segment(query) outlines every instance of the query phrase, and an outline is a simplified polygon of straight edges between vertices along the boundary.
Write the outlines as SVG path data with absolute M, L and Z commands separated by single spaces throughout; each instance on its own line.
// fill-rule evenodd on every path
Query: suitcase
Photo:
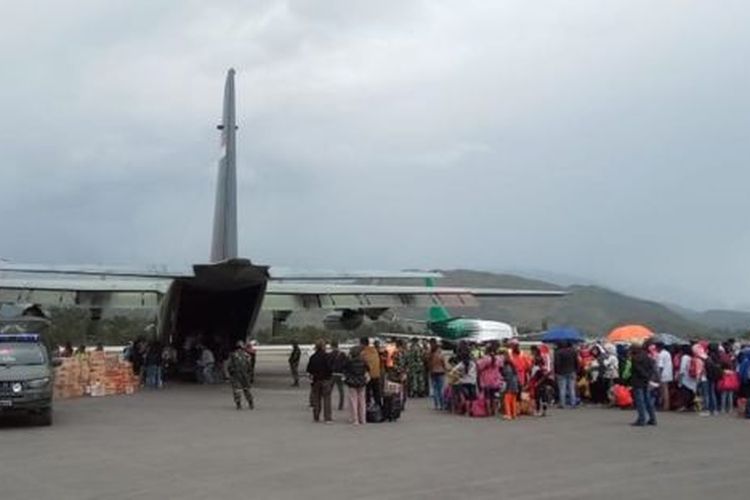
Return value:
M 403 389 L 402 384 L 401 384 L 387 380 L 384 383 L 383 391 L 384 395 L 396 395 L 401 393 Z
M 366 409 L 366 423 L 379 423 L 383 422 L 383 413 L 380 407 L 376 403 L 371 403 Z
M 393 395 L 388 395 L 383 398 L 383 408 L 382 415 L 383 419 L 392 422 L 396 420 L 400 417 L 402 410 L 402 403 L 400 394 L 391 394 Z

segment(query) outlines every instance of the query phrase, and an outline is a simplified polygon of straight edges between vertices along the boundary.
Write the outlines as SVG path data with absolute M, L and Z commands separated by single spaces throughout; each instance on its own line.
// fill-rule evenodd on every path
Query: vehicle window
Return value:
M 32 344 L 0 343 L 0 365 L 41 365 L 46 363 L 46 357 L 42 348 L 36 344 Z

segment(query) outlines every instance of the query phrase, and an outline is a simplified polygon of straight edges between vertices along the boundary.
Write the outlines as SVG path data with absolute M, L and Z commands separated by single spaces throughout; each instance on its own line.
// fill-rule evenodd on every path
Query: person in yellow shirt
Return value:
M 369 338 L 363 336 L 360 340 L 360 344 L 362 348 L 360 355 L 361 359 L 367 364 L 370 377 L 366 390 L 366 399 L 368 405 L 373 400 L 377 405 L 382 406 L 381 387 L 381 366 L 380 354 L 375 346 L 370 345 Z

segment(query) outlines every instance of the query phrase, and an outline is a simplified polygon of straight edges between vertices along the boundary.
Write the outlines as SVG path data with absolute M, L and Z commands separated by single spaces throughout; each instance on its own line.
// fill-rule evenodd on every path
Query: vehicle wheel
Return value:
M 51 426 L 53 421 L 52 412 L 52 408 L 47 407 L 42 410 L 38 413 L 37 418 L 38 425 L 43 426 Z

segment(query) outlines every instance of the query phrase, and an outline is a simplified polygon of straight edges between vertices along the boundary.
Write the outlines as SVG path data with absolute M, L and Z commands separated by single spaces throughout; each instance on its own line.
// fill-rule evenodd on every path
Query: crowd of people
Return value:
M 444 352 L 436 340 L 393 338 L 386 342 L 361 338 L 358 345 L 344 351 L 333 341 L 328 350 L 325 340 L 318 341 L 305 369 L 311 382 L 309 400 L 315 421 L 332 422 L 334 391 L 339 412 L 348 406 L 352 423 L 359 425 L 371 420 L 396 420 L 409 399 L 430 397 L 434 409 L 472 417 L 498 416 L 511 421 L 522 415 L 545 416 L 552 404 L 562 408 L 574 408 L 584 404 L 627 408 L 635 406 L 638 415 L 634 425 L 657 425 L 656 410 L 688 412 L 709 416 L 738 412 L 750 419 L 750 345 L 743 346 L 731 339 L 721 343 L 702 341 L 671 345 L 647 340 L 642 344 L 583 343 L 531 344 L 525 350 L 517 340 L 480 344 L 462 341 L 450 352 Z M 255 407 L 250 389 L 254 381 L 256 350 L 253 342 L 239 342 L 220 364 L 206 344 L 196 343 L 186 354 L 196 381 L 208 384 L 227 381 L 232 385 L 235 404 L 240 410 L 243 394 L 249 408 Z M 141 338 L 127 346 L 123 354 L 145 387 L 156 389 L 163 387 L 165 376 L 176 369 L 179 360 L 175 348 Z M 302 357 L 300 346 L 294 341 L 289 358 L 292 386 L 299 386 L 299 367 Z M 61 357 L 86 356 L 86 346 L 74 347 L 68 343 L 59 349 Z
M 313 409 L 313 420 L 319 422 L 322 412 L 323 422 L 332 422 L 333 394 L 335 388 L 338 396 L 337 406 L 342 411 L 347 400 L 350 411 L 350 421 L 356 425 L 365 424 L 369 419 L 384 420 L 396 420 L 405 406 L 407 399 L 427 396 L 430 390 L 427 382 L 430 376 L 427 363 L 430 347 L 415 339 L 408 344 L 403 340 L 396 340 L 383 344 L 376 340 L 372 344 L 366 336 L 347 352 L 340 350 L 337 342 L 332 342 L 330 351 L 326 351 L 326 343 L 322 340 L 318 341 L 307 365 L 306 371 L 311 381 L 310 405 Z M 300 383 L 298 373 L 300 358 L 299 346 L 295 343 L 289 358 L 289 363 L 294 387 Z M 381 416 L 372 417 L 373 413 Z
M 606 403 L 626 407 L 629 401 L 625 388 L 632 388 L 632 398 L 637 408 L 645 410 L 646 415 L 641 414 L 637 423 L 656 423 L 653 410 L 695 412 L 702 416 L 712 416 L 733 412 L 737 408 L 749 415 L 745 402 L 750 394 L 750 346 L 741 346 L 731 339 L 724 342 L 695 341 L 681 345 L 672 345 L 646 340 L 643 344 L 619 345 L 585 345 L 578 348 L 576 376 L 577 380 L 575 387 L 580 391 L 579 401 L 589 400 L 596 403 Z
M 498 416 L 511 421 L 522 415 L 544 416 L 554 403 L 560 408 L 574 408 L 584 404 L 627 408 L 635 406 L 638 415 L 634 425 L 657 425 L 656 410 L 694 412 L 702 416 L 725 414 L 738 410 L 750 419 L 750 407 L 746 404 L 750 391 L 750 346 L 742 346 L 732 340 L 721 343 L 698 341 L 683 345 L 670 345 L 647 341 L 642 344 L 583 343 L 535 344 L 524 350 L 515 338 L 504 343 L 490 342 L 483 345 L 460 341 L 453 352 L 444 353 L 437 341 L 391 339 L 382 343 L 364 338 L 348 352 L 342 352 L 334 341 L 329 352 L 324 341 L 318 342 L 307 366 L 307 372 L 312 381 L 310 397 L 314 420 L 332 421 L 332 392 L 337 388 L 339 411 L 349 400 L 350 422 L 361 425 L 374 406 L 380 408 L 386 416 L 395 391 L 398 395 L 398 404 L 403 410 L 408 399 L 430 396 L 435 409 L 470 416 Z M 298 384 L 299 347 L 295 346 L 289 359 L 294 385 Z M 344 387 L 348 388 L 348 397 L 344 397 Z

